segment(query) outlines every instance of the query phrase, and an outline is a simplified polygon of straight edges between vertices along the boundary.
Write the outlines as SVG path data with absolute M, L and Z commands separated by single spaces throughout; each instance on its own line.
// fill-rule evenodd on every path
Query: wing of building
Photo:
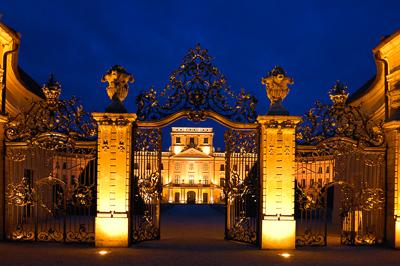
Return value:
M 34 101 L 44 97 L 40 86 L 27 74 L 18 66 L 18 56 L 21 38 L 19 33 L 2 23 L 0 23 L 0 82 L 1 88 L 0 99 L 0 105 L 3 101 L 2 96 L 5 90 L 6 99 L 5 104 L 5 111 L 12 116 L 14 116 L 18 114 L 20 110 L 26 109 Z
M 376 75 L 367 81 L 363 86 L 350 96 L 348 100 L 351 105 L 361 105 L 361 111 L 374 120 L 391 120 L 400 118 L 399 114 L 397 110 L 400 106 L 400 31 L 397 31 L 391 35 L 384 38 L 377 47 L 373 48 L 373 52 L 377 69 Z

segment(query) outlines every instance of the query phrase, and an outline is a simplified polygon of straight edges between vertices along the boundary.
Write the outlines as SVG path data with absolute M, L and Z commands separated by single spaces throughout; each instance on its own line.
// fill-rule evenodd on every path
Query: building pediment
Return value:
M 182 157 L 189 158 L 212 158 L 212 156 L 210 156 L 198 149 L 194 148 L 191 147 L 171 157 L 174 158 L 184 158 Z

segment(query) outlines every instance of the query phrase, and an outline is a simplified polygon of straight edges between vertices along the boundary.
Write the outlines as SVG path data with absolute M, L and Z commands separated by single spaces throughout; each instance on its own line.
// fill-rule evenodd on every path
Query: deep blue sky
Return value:
M 125 105 L 129 111 L 136 111 L 134 99 L 138 91 L 152 86 L 161 87 L 168 81 L 168 76 L 180 63 L 187 50 L 199 42 L 215 59 L 215 64 L 225 75 L 233 90 L 244 88 L 259 98 L 258 113 L 264 113 L 269 105 L 260 79 L 275 65 L 282 65 L 295 82 L 289 95 L 284 103 L 291 114 L 300 115 L 310 108 L 316 99 L 327 100 L 326 93 L 336 80 L 344 81 L 352 93 L 376 73 L 372 50 L 380 41 L 381 37 L 391 34 L 400 28 L 400 1 L 355 0 L 315 1 L 217 1 L 127 1 L 110 0 L 84 1 L 42 1 L 2 0 L 0 4 L 0 12 L 5 23 L 22 34 L 19 64 L 41 85 L 47 80 L 48 73 L 54 73 L 63 86 L 63 97 L 68 98 L 74 95 L 80 97 L 87 111 L 103 111 L 109 102 L 105 92 L 106 85 L 99 82 L 104 72 L 113 64 L 121 64 L 136 77 Z

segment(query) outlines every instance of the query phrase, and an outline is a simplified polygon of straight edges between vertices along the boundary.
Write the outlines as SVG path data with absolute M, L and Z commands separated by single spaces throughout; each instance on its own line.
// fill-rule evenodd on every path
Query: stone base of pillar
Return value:
M 394 243 L 394 248 L 399 249 L 400 249 L 400 220 L 398 217 L 395 222 L 395 226 Z
M 129 243 L 129 219 L 126 217 L 96 217 L 95 222 L 95 247 L 128 247 Z
M 279 220 L 273 219 L 275 220 L 262 220 L 262 228 L 261 245 L 261 249 L 295 249 L 296 229 L 296 220 Z

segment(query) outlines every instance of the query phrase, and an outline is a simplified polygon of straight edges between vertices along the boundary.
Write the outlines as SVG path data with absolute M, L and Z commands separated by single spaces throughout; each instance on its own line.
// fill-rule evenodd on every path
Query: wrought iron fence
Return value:
M 7 144 L 6 149 L 6 234 L 8 239 L 15 240 L 70 242 L 94 242 L 94 223 L 96 208 L 96 142 L 79 143 L 74 146 L 51 150 L 42 148 L 36 145 L 28 145 L 27 143 L 16 142 Z

